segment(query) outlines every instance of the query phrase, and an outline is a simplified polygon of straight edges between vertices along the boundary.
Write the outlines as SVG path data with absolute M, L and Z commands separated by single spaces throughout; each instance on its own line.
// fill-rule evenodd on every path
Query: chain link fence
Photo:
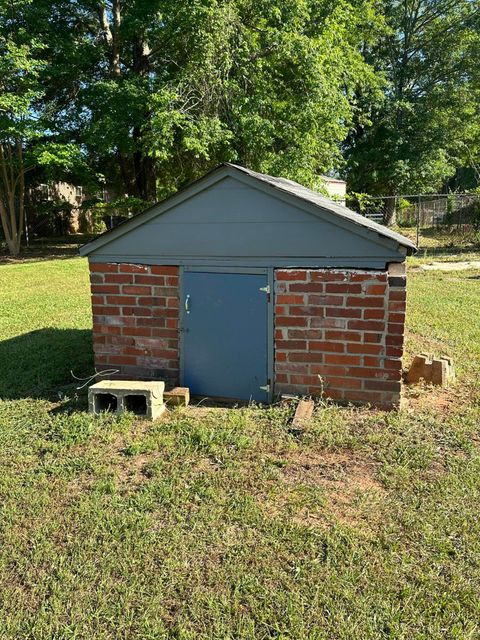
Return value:
M 415 230 L 417 246 L 420 246 L 421 235 L 428 235 L 429 230 L 457 231 L 461 233 L 472 231 L 480 231 L 480 194 L 453 193 L 451 194 L 415 194 L 386 197 L 358 196 L 353 198 L 350 206 L 366 217 L 381 224 Z

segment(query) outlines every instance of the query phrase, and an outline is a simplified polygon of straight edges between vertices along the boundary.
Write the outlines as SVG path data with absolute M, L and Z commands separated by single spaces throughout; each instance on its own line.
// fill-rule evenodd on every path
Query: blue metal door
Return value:
M 182 314 L 183 352 L 183 382 L 194 395 L 200 395 L 267 402 L 269 398 L 268 389 L 261 389 L 268 384 L 267 361 L 268 283 L 266 274 L 223 273 L 211 272 L 193 272 L 185 271 L 183 275 L 183 310 Z

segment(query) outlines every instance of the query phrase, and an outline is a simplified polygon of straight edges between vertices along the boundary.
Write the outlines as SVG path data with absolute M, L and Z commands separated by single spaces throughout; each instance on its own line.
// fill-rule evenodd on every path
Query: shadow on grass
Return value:
M 16 399 L 30 397 L 57 400 L 65 394 L 71 395 L 76 393 L 76 387 L 82 384 L 72 378 L 71 371 L 78 377 L 85 377 L 93 373 L 92 330 L 45 328 L 5 340 L 0 342 L 0 399 Z
M 435 255 L 462 254 L 477 253 L 480 249 L 479 233 L 472 230 L 462 232 L 461 230 L 443 230 L 435 228 L 429 229 L 422 229 L 420 235 L 420 246 L 418 255 L 425 251 L 430 255 Z M 427 239 L 436 239 L 444 242 L 441 246 L 431 247 L 433 246 L 426 247 L 422 246 L 422 238 Z
M 7 264 L 13 264 L 38 262 L 56 259 L 68 259 L 80 256 L 79 255 L 79 245 L 61 247 L 59 246 L 52 247 L 25 249 L 19 257 L 14 257 L 7 254 L 0 254 L 0 265 Z
M 470 254 L 477 254 L 480 250 L 480 245 L 476 244 L 476 245 L 465 246 L 452 244 L 444 247 L 423 247 L 420 240 L 420 247 L 416 255 L 418 257 L 422 257 L 425 252 L 428 257 L 454 255 L 463 255 L 467 256 Z
M 77 234 L 61 238 L 42 238 L 34 240 L 28 247 L 23 246 L 20 255 L 16 257 L 9 255 L 6 247 L 0 242 L 0 265 L 5 264 L 12 264 L 36 262 L 54 259 L 67 259 L 79 256 L 79 247 L 97 237 L 91 234 Z

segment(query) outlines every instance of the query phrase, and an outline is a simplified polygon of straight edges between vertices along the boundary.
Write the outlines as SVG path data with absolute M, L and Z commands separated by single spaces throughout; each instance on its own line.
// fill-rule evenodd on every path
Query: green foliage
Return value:
M 121 15 L 118 24 L 108 10 L 102 24 L 97 6 L 83 0 L 67 6 L 55 0 L 38 0 L 25 17 L 33 34 L 42 33 L 48 43 L 48 67 L 41 78 L 47 90 L 43 103 L 51 130 L 80 139 L 92 164 L 130 195 L 149 201 L 169 194 L 224 159 L 296 179 L 313 186 L 318 180 L 318 174 L 342 163 L 339 145 L 346 135 L 356 111 L 355 96 L 358 91 L 369 95 L 379 90 L 379 81 L 360 52 L 365 43 L 373 43 L 384 25 L 373 0 L 331 2 L 311 0 L 292 1 L 214 0 L 208 3 L 188 2 L 116 3 Z
M 26 26 L 26 17 L 36 8 L 30 0 L 15 0 L 8 2 L 1 0 L 0 5 L 0 216 L 5 238 L 10 252 L 15 255 L 19 253 L 25 224 L 25 203 L 26 181 L 32 171 L 41 169 L 47 180 L 61 180 L 66 175 L 71 175 L 74 165 L 81 165 L 84 175 L 89 173 L 85 159 L 81 159 L 78 144 L 47 141 L 46 136 L 51 135 L 44 117 L 49 108 L 45 75 L 50 73 L 46 63 L 48 45 L 44 41 L 43 35 L 39 30 L 35 34 Z M 53 220 L 59 213 L 58 207 L 48 205 L 50 209 L 47 217 Z
M 349 140 L 348 151 L 348 174 L 351 188 L 365 190 L 372 194 L 387 195 L 402 193 L 426 193 L 438 190 L 462 163 L 469 165 L 472 159 L 472 149 L 478 149 L 479 122 L 477 109 L 480 86 L 478 74 L 478 56 L 480 41 L 479 15 L 475 4 L 469 0 L 454 1 L 442 0 L 433 3 L 428 0 L 410 1 L 390 0 L 384 3 L 385 15 L 390 31 L 379 43 L 368 51 L 367 58 L 387 79 L 386 92 L 378 103 L 360 96 L 361 110 L 370 114 L 370 123 L 359 123 Z
M 474 229 L 477 233 L 477 238 L 480 238 L 480 185 L 470 191 L 470 193 L 475 196 L 479 196 L 471 203 L 472 209 L 472 224 Z
M 377 213 L 382 213 L 383 202 L 366 193 L 362 193 L 350 191 L 347 195 L 347 204 L 355 210 L 363 214 L 368 212 Z
M 109 202 L 101 202 L 96 199 L 92 201 L 84 201 L 80 210 L 79 217 L 79 229 L 81 233 L 99 233 L 106 230 L 108 220 L 112 221 L 115 225 L 124 220 L 144 210 L 148 205 L 148 203 L 139 198 L 126 196 L 128 197 L 116 198 Z
M 333 169 L 344 171 L 354 192 L 381 195 L 438 190 L 461 164 L 478 173 L 480 138 L 478 107 L 480 96 L 480 18 L 473 1 L 387 0 L 240 0 L 130 1 L 0 0 L 0 138 L 21 151 L 22 157 L 10 153 L 9 168 L 26 170 L 31 183 L 64 180 L 85 186 L 92 193 L 106 183 L 115 192 L 148 204 L 171 194 L 222 161 L 234 161 L 252 168 L 291 178 L 313 188 L 322 189 L 320 175 Z M 121 218 L 135 210 L 134 202 L 115 204 L 107 214 Z M 100 230 L 100 211 L 82 216 L 84 229 Z
M 3 232 L 10 254 L 18 255 L 24 227 L 25 172 L 25 147 L 38 133 L 38 125 L 31 112 L 35 101 L 39 99 L 42 92 L 39 75 L 42 64 L 36 56 L 42 48 L 34 37 L 29 42 L 24 25 L 18 22 L 16 12 L 26 6 L 25 2 L 15 1 L 11 4 L 0 2 L 0 218 Z
M 44 65 L 43 61 L 37 58 L 43 48 L 36 39 L 28 39 L 25 30 L 20 29 L 13 34 L 7 23 L 2 21 L 7 17 L 0 13 L 0 85 L 3 89 L 0 93 L 0 136 L 2 140 L 20 137 L 26 138 L 38 132 L 35 119 L 31 117 L 31 109 L 34 101 L 39 99 L 42 94 L 42 88 L 39 82 L 39 74 Z M 4 8 L 0 4 L 0 11 Z
M 105 209 L 109 215 L 111 215 L 122 218 L 131 217 L 143 211 L 146 207 L 148 203 L 140 198 L 132 196 L 128 196 L 117 198 L 106 204 Z
M 453 194 L 449 194 L 447 198 L 447 210 L 443 221 L 445 225 L 449 225 L 453 224 L 454 218 L 455 197 Z
M 69 181 L 73 177 L 83 185 L 96 184 L 94 177 L 88 164 L 87 159 L 78 144 L 68 143 L 60 143 L 52 141 L 45 141 L 41 140 L 32 148 L 31 155 L 36 168 L 40 168 L 45 179 L 50 182 Z
M 401 212 L 406 210 L 410 208 L 412 205 L 410 201 L 405 198 L 403 198 L 399 197 L 396 201 L 396 205 L 397 209 Z
M 472 207 L 472 223 L 473 227 L 476 231 L 480 231 L 480 199 L 478 199 L 471 205 Z
M 94 234 L 103 233 L 107 229 L 106 224 L 104 219 L 106 215 L 106 205 L 103 203 L 95 203 L 91 205 L 87 203 L 83 203 L 83 205 L 80 209 L 78 216 L 78 222 L 79 232 L 85 234 Z
M 66 235 L 71 231 L 72 225 L 72 219 L 73 205 L 62 199 L 42 201 L 38 204 L 36 211 L 37 219 L 41 219 L 41 226 L 36 228 L 40 229 L 43 236 L 62 236 Z

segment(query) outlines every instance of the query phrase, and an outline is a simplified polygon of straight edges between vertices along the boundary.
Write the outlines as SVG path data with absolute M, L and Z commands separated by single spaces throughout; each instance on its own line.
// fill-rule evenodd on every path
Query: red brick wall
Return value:
M 90 272 L 93 318 L 93 343 L 97 370 L 113 368 L 119 369 L 119 373 L 111 376 L 115 378 L 122 377 L 163 379 L 173 384 L 178 384 L 179 368 L 178 328 L 179 322 L 179 295 L 178 266 L 155 266 L 118 263 L 89 263 Z
M 341 401 L 370 404 L 386 408 L 398 406 L 400 398 L 406 291 L 404 271 L 401 265 L 392 265 L 391 271 L 343 271 L 323 269 L 277 269 L 275 276 L 275 392 L 325 396 Z M 92 298 L 95 364 L 98 369 L 114 368 L 120 371 L 112 377 L 153 378 L 163 379 L 172 384 L 178 384 L 179 370 L 179 294 L 178 267 L 106 263 L 90 263 Z
M 404 270 L 402 265 L 392 265 L 390 274 L 385 271 L 278 269 L 275 273 L 275 392 L 306 395 L 324 395 L 339 401 L 370 404 L 385 408 L 397 407 L 400 401 L 406 295 Z

